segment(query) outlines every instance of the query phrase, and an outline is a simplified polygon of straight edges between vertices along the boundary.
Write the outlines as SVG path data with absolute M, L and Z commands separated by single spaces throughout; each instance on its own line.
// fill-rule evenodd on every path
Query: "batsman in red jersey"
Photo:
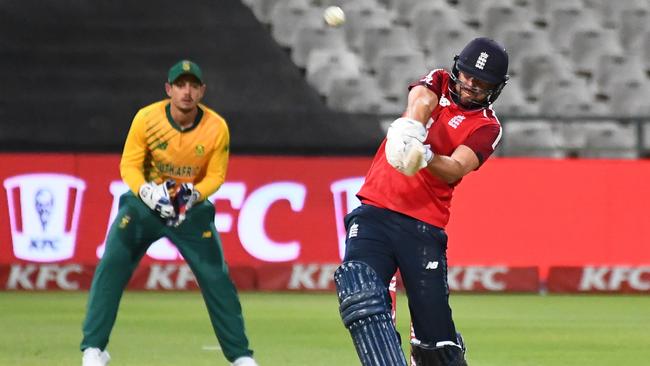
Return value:
M 507 83 L 508 55 L 502 46 L 489 38 L 475 38 L 455 57 L 451 73 L 442 69 L 433 70 L 409 88 L 408 103 L 405 113 L 390 125 L 387 136 L 378 150 L 358 196 L 363 204 L 345 217 L 347 232 L 345 259 L 335 275 L 341 315 L 350 332 L 363 365 L 407 365 L 390 317 L 390 299 L 386 290 L 392 276 L 399 269 L 405 286 L 415 338 L 411 343 L 411 363 L 420 366 L 466 366 L 464 343 L 453 322 L 447 280 L 447 236 L 444 230 L 449 218 L 453 192 L 464 176 L 480 167 L 494 151 L 501 137 L 501 126 L 491 106 Z

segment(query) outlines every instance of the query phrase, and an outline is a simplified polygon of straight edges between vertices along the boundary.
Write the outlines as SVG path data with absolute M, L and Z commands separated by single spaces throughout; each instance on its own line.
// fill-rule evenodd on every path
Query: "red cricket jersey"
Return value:
M 412 177 L 405 176 L 388 164 L 385 154 L 385 139 L 378 150 L 367 174 L 363 185 L 357 196 L 364 203 L 398 212 L 441 228 L 445 227 L 449 220 L 451 201 L 454 188 L 460 181 L 450 184 L 436 177 L 426 169 L 421 169 Z M 451 78 L 446 70 L 436 69 L 411 86 L 422 85 L 433 91 L 440 101 L 432 113 L 428 125 L 428 135 L 424 144 L 429 144 L 435 154 L 450 156 L 459 145 L 466 145 L 475 152 L 481 165 L 492 154 L 501 137 L 501 126 L 492 108 L 466 110 L 457 105 L 450 97 L 448 87 Z

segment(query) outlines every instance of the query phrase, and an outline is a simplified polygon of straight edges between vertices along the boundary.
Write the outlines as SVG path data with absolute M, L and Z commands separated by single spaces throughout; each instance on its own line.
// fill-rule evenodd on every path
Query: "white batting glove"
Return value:
M 387 133 L 387 141 L 385 147 L 386 158 L 389 164 L 399 171 L 403 172 L 406 167 L 405 162 L 406 155 L 409 150 L 407 146 L 412 140 L 421 144 L 426 138 L 427 132 L 423 124 L 415 120 L 408 118 L 402 117 L 395 120 L 390 126 Z
M 175 215 L 175 211 L 171 201 L 168 189 L 167 182 L 163 182 L 162 184 L 157 184 L 153 182 L 147 182 L 142 185 L 139 190 L 139 195 L 141 199 L 147 206 L 160 215 L 160 217 L 165 219 L 173 217 Z
M 404 117 L 400 117 L 391 123 L 389 130 L 393 127 L 401 137 L 406 145 L 411 139 L 415 139 L 423 144 L 427 136 L 427 131 L 423 124 L 416 120 L 410 118 Z
M 435 155 L 428 144 L 424 145 L 420 142 L 414 139 L 412 139 L 405 147 L 405 151 L 401 165 L 404 169 L 397 169 L 404 174 L 411 176 L 417 171 L 421 169 L 426 167 L 431 161 Z M 417 149 L 418 153 L 419 153 L 418 160 L 415 162 L 408 161 L 410 157 L 408 153 L 413 149 Z
M 405 150 L 405 144 L 400 134 L 399 130 L 389 127 L 387 137 L 385 148 L 386 159 L 390 165 L 399 170 L 402 167 L 404 158 Z

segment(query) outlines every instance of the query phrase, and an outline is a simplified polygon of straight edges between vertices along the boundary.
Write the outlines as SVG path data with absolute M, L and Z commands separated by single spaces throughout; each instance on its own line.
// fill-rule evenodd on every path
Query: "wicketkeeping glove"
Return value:
M 177 216 L 167 219 L 167 225 L 177 227 L 182 224 L 186 217 L 186 213 L 194 204 L 200 200 L 200 193 L 196 190 L 194 188 L 192 183 L 182 183 L 180 187 L 177 190 L 172 200 L 172 202 Z
M 173 217 L 176 214 L 170 198 L 169 192 L 170 184 L 173 186 L 173 182 L 168 181 L 161 184 L 157 184 L 153 182 L 144 183 L 139 190 L 139 195 L 142 201 L 150 208 L 158 213 L 161 218 L 165 219 Z

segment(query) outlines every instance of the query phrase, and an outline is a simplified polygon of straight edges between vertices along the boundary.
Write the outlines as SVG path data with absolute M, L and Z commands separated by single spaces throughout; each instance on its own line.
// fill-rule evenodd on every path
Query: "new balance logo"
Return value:
M 483 70 L 486 64 L 487 60 L 487 59 L 489 56 L 486 52 L 482 52 L 478 58 L 476 62 L 475 67 L 481 70 Z
M 355 223 L 350 227 L 349 231 L 348 238 L 349 239 L 356 237 L 358 234 L 358 224 L 356 223 Z
M 430 270 L 437 269 L 438 267 L 438 261 L 432 261 L 428 262 L 425 268 L 425 269 Z

